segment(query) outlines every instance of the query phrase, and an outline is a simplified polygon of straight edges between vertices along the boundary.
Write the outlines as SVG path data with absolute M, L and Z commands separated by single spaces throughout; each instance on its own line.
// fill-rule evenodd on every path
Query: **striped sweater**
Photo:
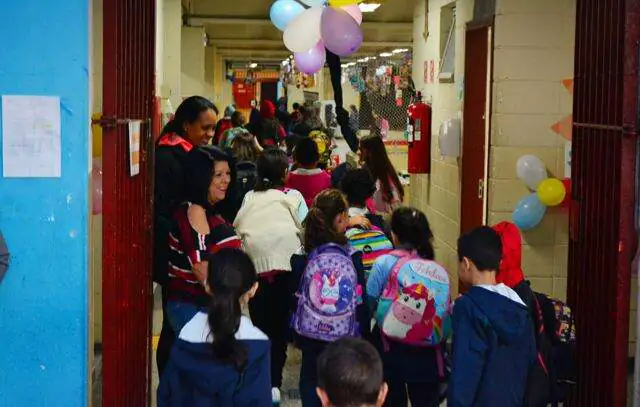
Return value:
M 173 215 L 173 227 L 169 237 L 169 262 L 168 266 L 169 280 L 169 301 L 191 302 L 203 307 L 209 305 L 209 297 L 192 271 L 193 265 L 207 259 L 207 255 L 214 253 L 223 248 L 241 248 L 241 242 L 232 226 L 227 223 L 221 216 L 207 211 L 207 218 L 210 230 L 209 234 L 205 235 L 198 233 L 190 224 L 187 213 L 190 204 L 186 203 L 178 208 Z

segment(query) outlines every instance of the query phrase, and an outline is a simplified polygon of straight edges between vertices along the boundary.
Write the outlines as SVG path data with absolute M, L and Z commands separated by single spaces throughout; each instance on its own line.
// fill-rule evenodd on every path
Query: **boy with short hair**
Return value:
M 461 282 L 471 287 L 455 304 L 453 315 L 453 350 L 452 373 L 449 385 L 448 407 L 472 406 L 477 407 L 499 406 L 504 407 L 522 407 L 524 403 L 528 372 L 535 360 L 536 350 L 532 325 L 526 306 L 515 291 L 503 284 L 496 284 L 496 272 L 499 268 L 502 252 L 502 243 L 499 235 L 490 227 L 479 227 L 458 239 L 459 277 Z
M 367 206 L 367 201 L 371 199 L 376 190 L 376 184 L 374 179 L 368 170 L 364 169 L 352 169 L 347 171 L 340 181 L 339 186 L 340 190 L 346 195 L 349 206 L 349 216 L 364 216 L 375 226 L 384 231 L 384 221 L 382 216 L 371 213 Z
M 351 338 L 344 338 L 330 344 L 320 356 L 318 360 L 318 384 L 317 393 L 324 407 L 381 407 L 384 403 L 388 390 L 387 385 L 383 380 L 383 368 L 381 359 L 376 350 L 371 344 L 361 339 Z

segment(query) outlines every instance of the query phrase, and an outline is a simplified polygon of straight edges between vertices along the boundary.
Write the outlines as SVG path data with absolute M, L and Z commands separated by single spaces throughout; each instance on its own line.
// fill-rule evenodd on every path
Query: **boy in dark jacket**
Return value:
M 448 407 L 474 406 L 479 407 L 499 406 L 504 407 L 523 407 L 528 373 L 535 360 L 536 352 L 533 330 L 526 305 L 512 289 L 503 284 L 496 284 L 496 273 L 499 268 L 502 251 L 502 244 L 499 235 L 490 227 L 479 227 L 458 239 L 459 277 L 461 282 L 471 287 L 467 293 L 456 301 L 453 314 L 453 350 L 452 373 L 449 385 Z

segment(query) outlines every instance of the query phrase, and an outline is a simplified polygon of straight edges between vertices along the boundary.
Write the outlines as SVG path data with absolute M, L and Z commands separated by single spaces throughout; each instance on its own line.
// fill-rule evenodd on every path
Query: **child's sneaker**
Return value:
M 275 387 L 273 387 L 272 390 L 272 404 L 275 406 L 279 406 L 281 402 L 281 393 L 279 388 Z

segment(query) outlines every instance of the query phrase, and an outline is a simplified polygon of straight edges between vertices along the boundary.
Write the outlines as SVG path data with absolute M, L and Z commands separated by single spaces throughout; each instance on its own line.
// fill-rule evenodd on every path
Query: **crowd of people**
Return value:
M 219 121 L 217 107 L 205 98 L 196 96 L 185 99 L 164 129 L 156 147 L 154 279 L 162 286 L 163 324 L 157 355 L 160 384 L 158 391 L 158 406 L 269 406 L 279 404 L 289 343 L 301 349 L 300 396 L 304 407 L 390 406 L 437 407 L 443 398 L 443 384 L 448 383 L 448 406 L 530 406 L 531 372 L 538 361 L 532 294 L 520 268 L 519 232 L 509 224 L 481 227 L 461 236 L 458 242 L 459 279 L 468 289 L 453 305 L 448 271 L 436 262 L 432 231 L 424 212 L 402 205 L 405 193 L 380 136 L 376 131 L 360 140 L 360 168 L 323 162 L 320 145 L 313 131 L 327 132 L 314 106 L 296 106 L 292 115 L 265 100 L 248 124 L 240 112 L 228 107 Z M 452 353 L 446 347 L 452 338 Z

